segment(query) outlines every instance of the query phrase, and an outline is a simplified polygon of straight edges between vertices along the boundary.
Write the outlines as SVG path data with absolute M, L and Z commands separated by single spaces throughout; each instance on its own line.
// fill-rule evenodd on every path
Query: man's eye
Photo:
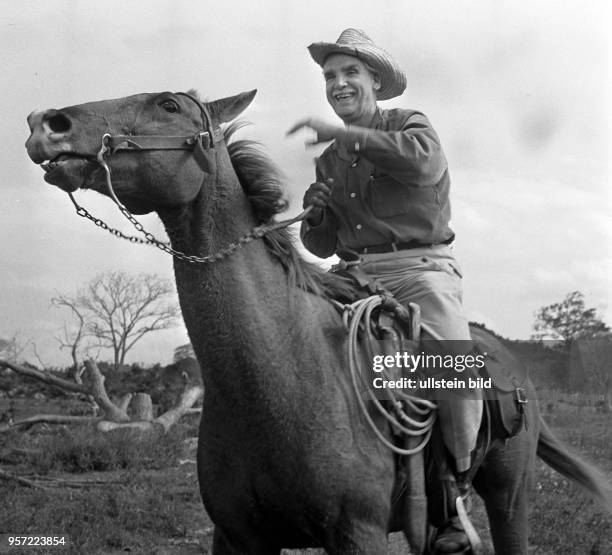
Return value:
M 179 107 L 177 103 L 173 100 L 164 100 L 160 105 L 166 112 L 171 113 L 175 113 L 179 112 Z

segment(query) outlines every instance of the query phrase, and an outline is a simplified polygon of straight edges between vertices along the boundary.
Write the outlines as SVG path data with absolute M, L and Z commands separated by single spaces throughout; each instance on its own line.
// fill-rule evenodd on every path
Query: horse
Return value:
M 146 236 L 146 240 L 173 255 L 175 276 L 183 317 L 201 369 L 205 391 L 197 457 L 199 486 L 204 507 L 214 523 L 213 554 L 278 555 L 282 548 L 322 547 L 332 555 L 379 555 L 386 552 L 388 531 L 397 529 L 396 523 L 418 515 L 401 514 L 404 505 L 392 502 L 396 470 L 395 457 L 364 421 L 347 374 L 347 335 L 340 315 L 328 298 L 353 294 L 351 285 L 301 258 L 290 231 L 272 225 L 286 206 L 279 169 L 248 140 L 228 140 L 237 125 L 231 122 L 250 105 L 256 90 L 205 103 L 192 91 L 185 93 L 147 93 L 31 113 L 28 120 L 31 132 L 25 146 L 32 161 L 43 166 L 45 181 L 69 193 L 87 188 L 112 198 L 129 221 Z M 497 554 L 527 554 L 528 496 L 536 455 L 566 476 L 580 483 L 610 509 L 612 493 L 597 470 L 566 451 L 541 419 L 535 400 L 526 405 L 528 427 L 506 442 L 492 443 L 474 479 L 474 488 L 484 500 Z M 171 242 L 166 245 L 138 226 L 135 215 L 157 212 Z M 379 422 L 380 432 L 390 439 L 389 426 Z M 530 384 L 526 393 L 532 401 L 536 395 Z M 81 215 L 92 217 L 80 207 Z

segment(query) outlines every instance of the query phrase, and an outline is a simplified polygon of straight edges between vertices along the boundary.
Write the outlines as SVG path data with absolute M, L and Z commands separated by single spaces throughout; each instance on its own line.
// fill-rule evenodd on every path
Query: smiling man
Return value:
M 359 29 L 345 29 L 335 43 L 320 42 L 309 45 L 310 56 L 323 68 L 327 100 L 344 125 L 334 124 L 312 117 L 298 121 L 287 133 L 292 134 L 304 128 L 314 131 L 317 137 L 309 145 L 333 141 L 316 161 L 316 182 L 309 187 L 304 197 L 304 206 L 314 206 L 301 228 L 301 237 L 306 247 L 317 256 L 325 258 L 335 254 L 345 261 L 358 262 L 362 270 L 389 290 L 403 303 L 414 302 L 420 305 L 422 322 L 429 333 L 437 339 L 450 340 L 466 352 L 471 346 L 468 324 L 463 312 L 461 272 L 452 250 L 454 235 L 450 228 L 449 171 L 438 137 L 425 115 L 415 110 L 378 108 L 377 101 L 401 96 L 406 86 L 406 77 L 393 58 Z M 472 529 L 461 508 L 469 490 L 470 469 L 482 415 L 482 401 L 478 392 L 472 392 L 470 398 L 438 399 L 440 427 L 450 463 L 439 462 L 439 478 L 444 485 L 446 505 L 436 518 L 440 531 L 433 550 L 437 553 L 466 553 L 470 545 L 477 552 L 477 537 L 468 540 L 465 531 Z

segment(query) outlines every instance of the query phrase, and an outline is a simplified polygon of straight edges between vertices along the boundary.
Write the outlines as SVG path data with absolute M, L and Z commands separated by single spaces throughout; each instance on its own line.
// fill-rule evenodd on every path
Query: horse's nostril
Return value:
M 47 119 L 47 124 L 50 130 L 55 133 L 65 133 L 69 131 L 71 127 L 70 119 L 61 114 L 57 114 L 52 116 Z

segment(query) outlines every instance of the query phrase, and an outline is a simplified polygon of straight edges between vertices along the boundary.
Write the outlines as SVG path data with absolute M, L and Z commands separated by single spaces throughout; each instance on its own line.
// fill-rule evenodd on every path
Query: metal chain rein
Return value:
M 270 232 L 287 227 L 304 219 L 313 207 L 309 206 L 295 217 L 267 225 L 257 226 L 215 254 L 203 256 L 189 255 L 174 249 L 167 243 L 160 241 L 139 222 L 120 201 L 116 195 L 112 185 L 111 172 L 105 157 L 110 151 L 109 143 L 112 136 L 108 133 L 103 135 L 101 148 L 97 155 L 96 159 L 105 171 L 106 183 L 110 198 L 114 201 L 122 214 L 144 238 L 127 235 L 120 231 L 109 226 L 102 220 L 95 217 L 78 204 L 72 193 L 68 192 L 70 198 L 75 207 L 77 215 L 90 220 L 97 226 L 117 237 L 135 243 L 152 245 L 180 260 L 192 263 L 211 263 L 222 260 L 244 245 L 256 239 L 262 238 Z

